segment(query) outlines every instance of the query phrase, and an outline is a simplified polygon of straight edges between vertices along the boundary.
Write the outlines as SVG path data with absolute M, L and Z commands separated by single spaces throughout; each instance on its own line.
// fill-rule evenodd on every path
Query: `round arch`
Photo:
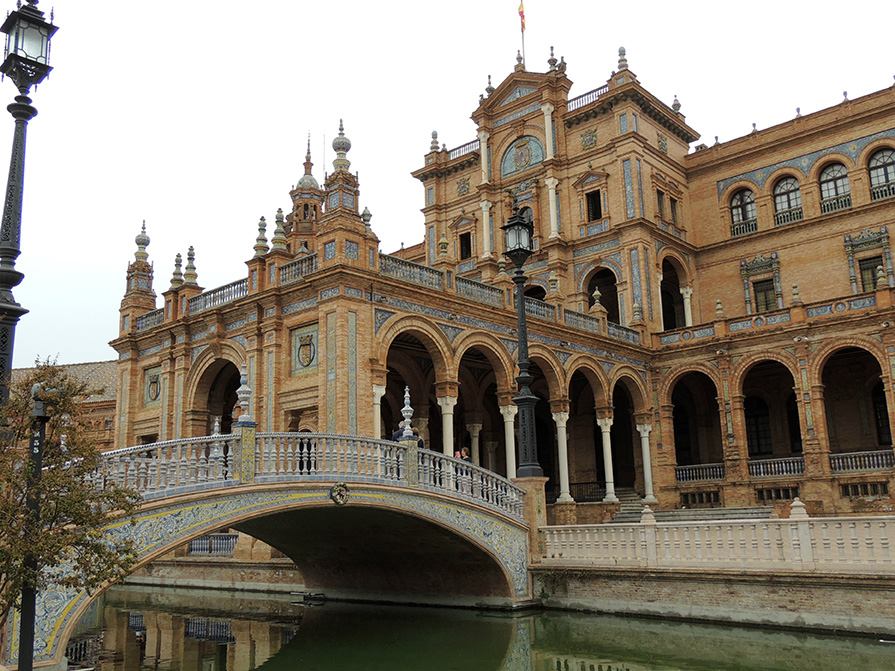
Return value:
M 675 387 L 688 373 L 701 373 L 707 376 L 711 380 L 719 394 L 722 387 L 721 379 L 718 375 L 718 370 L 710 365 L 699 363 L 691 363 L 675 369 L 661 376 L 658 391 L 658 401 L 660 405 L 666 405 L 671 404 L 671 398 Z
M 811 166 L 808 171 L 808 180 L 812 183 L 818 183 L 820 174 L 827 166 L 836 163 L 840 163 L 844 165 L 850 176 L 857 166 L 854 159 L 849 155 L 839 152 L 831 152 L 819 157 Z
M 622 385 L 629 394 L 634 405 L 634 412 L 639 413 L 649 412 L 653 409 L 647 404 L 648 394 L 646 386 L 638 372 L 632 367 L 625 365 L 617 369 L 614 373 L 611 385 L 611 393 L 613 393 L 618 385 Z
M 734 365 L 730 373 L 730 384 L 731 394 L 741 394 L 743 382 L 751 369 L 757 364 L 763 361 L 774 361 L 785 367 L 792 377 L 795 386 L 800 386 L 800 377 L 797 362 L 794 356 L 773 351 L 754 353 L 746 356 Z
M 423 345 L 431 357 L 437 377 L 444 379 L 448 377 L 448 371 L 455 369 L 452 349 L 446 335 L 433 323 L 426 319 L 416 315 L 407 315 L 390 318 L 377 336 L 377 341 L 373 348 L 375 353 L 374 358 L 383 365 L 387 362 L 389 350 L 397 337 L 403 334 L 411 335 L 417 338 Z
M 601 366 L 590 356 L 582 354 L 576 354 L 566 362 L 565 368 L 566 372 L 567 393 L 573 377 L 575 373 L 581 373 L 589 383 L 597 405 L 608 405 L 610 386 L 610 381 L 608 376 Z
M 886 373 L 888 366 L 885 352 L 881 344 L 871 339 L 858 336 L 849 336 L 835 341 L 823 343 L 812 355 L 809 361 L 809 384 L 819 384 L 825 366 L 831 357 L 843 349 L 854 348 L 864 350 L 874 358 L 880 367 L 883 380 L 890 379 Z
M 474 348 L 480 351 L 488 360 L 492 366 L 497 380 L 498 389 L 504 391 L 510 390 L 513 385 L 513 364 L 506 346 L 496 337 L 491 334 L 479 331 L 466 331 L 459 336 L 454 346 L 453 366 L 449 372 L 455 379 L 459 372 L 460 363 L 464 354 L 470 349 Z
M 549 348 L 538 343 L 529 343 L 529 359 L 538 365 L 545 377 L 551 398 L 559 398 L 564 397 L 568 382 L 563 365 Z M 513 359 L 518 360 L 518 349 Z

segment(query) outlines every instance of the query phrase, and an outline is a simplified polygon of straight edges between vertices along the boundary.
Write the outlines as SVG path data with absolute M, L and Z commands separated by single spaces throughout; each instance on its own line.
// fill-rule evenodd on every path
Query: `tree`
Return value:
M 88 427 L 79 420 L 79 403 L 95 391 L 70 377 L 60 368 L 47 361 L 38 363 L 31 373 L 13 385 L 8 404 L 1 409 L 0 432 L 0 598 L 0 626 L 4 626 L 12 607 L 18 607 L 22 588 L 29 585 L 40 591 L 50 578 L 57 584 L 89 591 L 121 578 L 128 573 L 135 560 L 135 549 L 127 542 L 116 543 L 104 539 L 102 530 L 111 520 L 132 515 L 141 498 L 135 491 L 96 481 L 95 474 L 101 454 L 88 436 Z M 35 478 L 29 458 L 29 446 L 34 430 L 32 388 L 39 383 L 48 417 L 40 478 Z M 29 497 L 35 497 L 39 504 L 39 521 L 29 513 Z

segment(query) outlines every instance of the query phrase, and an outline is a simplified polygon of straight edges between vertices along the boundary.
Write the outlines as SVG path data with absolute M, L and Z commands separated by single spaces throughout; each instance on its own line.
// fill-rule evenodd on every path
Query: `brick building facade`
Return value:
M 712 147 L 701 144 L 675 102 L 669 106 L 642 88 L 621 50 L 618 65 L 605 85 L 572 98 L 565 62 L 550 58 L 546 72 L 529 72 L 521 62 L 497 88 L 488 87 L 472 115 L 478 137 L 452 151 L 440 146 L 436 134 L 416 176 L 423 188 L 424 242 L 392 255 L 382 254 L 347 156 L 351 145 L 342 128 L 333 144 L 337 157 L 322 186 L 315 180 L 309 151 L 288 213 L 277 212 L 272 231 L 262 219 L 252 257 L 232 284 L 206 292 L 199 286 L 195 250 L 176 260 L 169 287 L 157 298 L 145 231 L 138 236 L 135 260 L 129 265 L 120 321 L 116 445 L 122 446 L 210 434 L 218 421 L 224 433 L 232 420 L 240 367 L 246 366 L 259 431 L 305 431 L 390 436 L 399 421 L 405 386 L 409 387 L 417 424 L 428 447 L 448 453 L 468 444 L 476 462 L 511 477 L 515 474 L 515 315 L 501 229 L 515 206 L 534 223 L 536 250 L 526 266 L 526 288 L 539 458 L 562 521 L 591 521 L 631 490 L 658 507 L 752 505 L 801 497 L 816 513 L 888 509 L 893 505 L 892 372 L 895 365 L 895 281 L 887 226 L 895 215 L 895 89 L 888 89 Z

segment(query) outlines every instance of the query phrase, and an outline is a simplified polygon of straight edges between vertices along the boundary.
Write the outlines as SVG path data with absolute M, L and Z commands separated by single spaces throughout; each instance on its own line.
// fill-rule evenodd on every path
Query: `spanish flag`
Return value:
M 525 18 L 523 2 L 520 2 L 518 12 L 520 17 L 521 23 L 521 29 L 523 33 L 525 29 Z

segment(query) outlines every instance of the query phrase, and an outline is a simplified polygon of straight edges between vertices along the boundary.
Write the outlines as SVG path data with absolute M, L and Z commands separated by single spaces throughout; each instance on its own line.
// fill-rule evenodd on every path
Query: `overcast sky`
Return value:
M 353 146 L 348 156 L 360 180 L 360 207 L 368 206 L 384 253 L 423 240 L 423 186 L 408 174 L 421 166 L 434 129 L 449 149 L 476 138 L 471 116 L 490 74 L 495 87 L 511 72 L 521 45 L 517 0 L 295 2 L 276 0 L 255 3 L 137 0 L 112 3 L 56 0 L 51 77 L 31 94 L 39 114 L 29 125 L 21 254 L 16 267 L 26 275 L 14 296 L 28 311 L 17 328 L 14 367 L 30 366 L 37 357 L 57 357 L 62 364 L 115 358 L 107 343 L 117 336 L 118 310 L 137 233 L 145 219 L 158 294 L 168 288 L 175 254 L 195 245 L 199 284 L 209 290 L 244 277 L 262 215 L 271 223 L 278 206 L 288 211 L 290 188 L 300 177 L 309 132 L 316 178 L 321 182 L 335 155 L 330 147 L 341 117 Z M 619 45 L 626 47 L 629 66 L 646 88 L 669 105 L 677 94 L 688 123 L 711 145 L 716 134 L 722 142 L 791 119 L 799 106 L 803 115 L 871 92 L 894 85 L 895 61 L 888 33 L 895 17 L 895 2 L 676 2 L 604 3 L 567 0 L 526 0 L 526 66 L 530 71 L 546 72 L 550 46 L 566 60 L 574 97 L 604 84 L 617 65 Z M 11 149 L 13 119 L 0 117 L 0 160 Z M 13 102 L 14 85 L 4 80 L 0 101 Z M 49 16 L 51 5 L 45 0 L 38 6 Z

